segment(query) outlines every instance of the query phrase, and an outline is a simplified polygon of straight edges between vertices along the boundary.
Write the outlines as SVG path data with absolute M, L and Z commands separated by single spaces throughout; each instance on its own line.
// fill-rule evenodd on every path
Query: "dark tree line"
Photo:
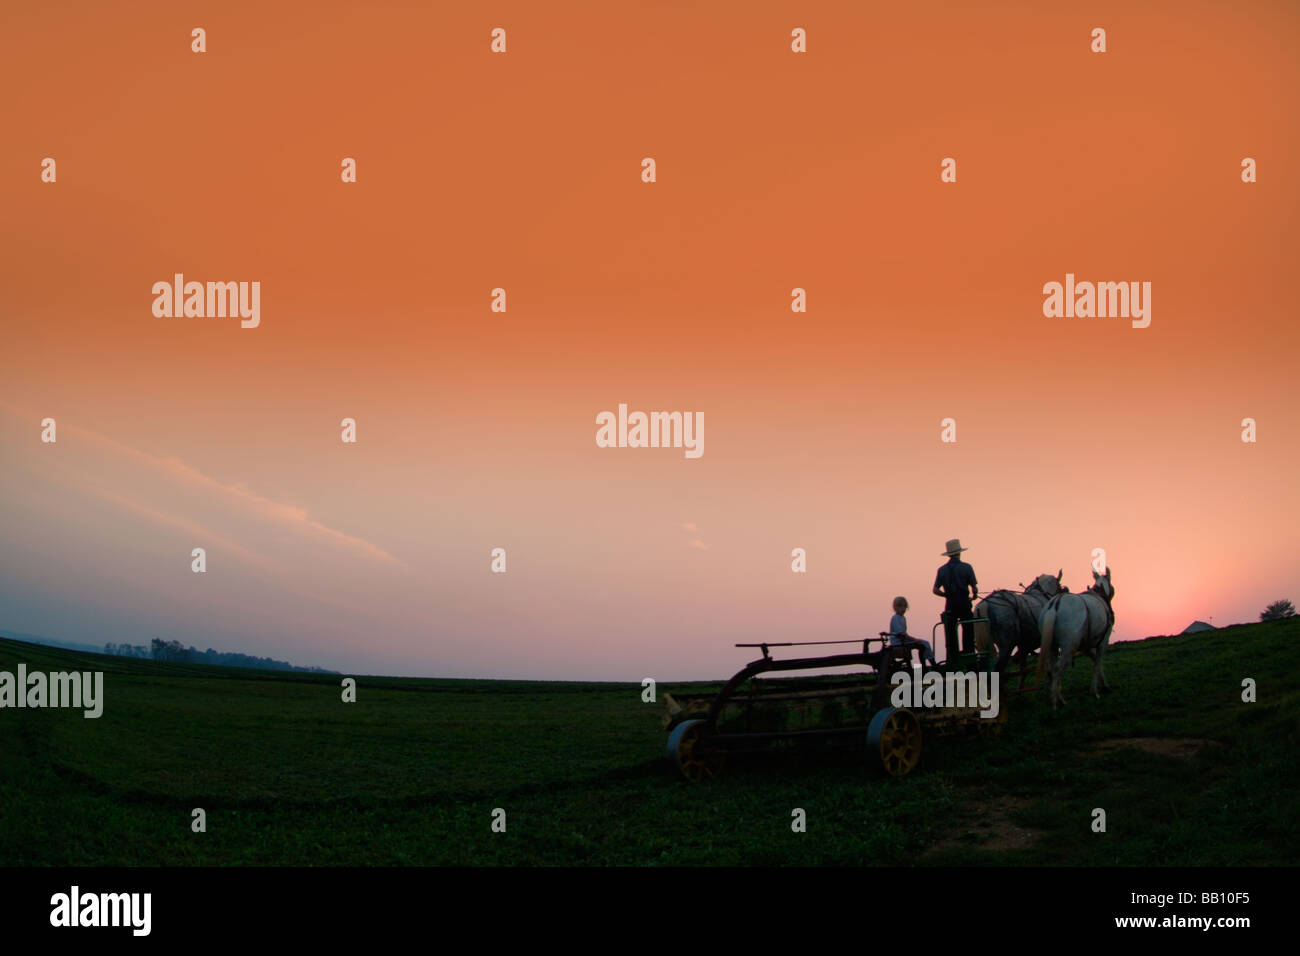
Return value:
M 152 652 L 149 646 L 145 645 L 132 645 L 124 643 L 120 644 L 108 643 L 105 646 L 105 653 L 112 655 L 147 659 L 152 657 Z
M 105 645 L 105 652 L 113 655 L 176 662 L 324 673 L 336 673 L 317 667 L 303 667 L 266 657 L 260 657 L 238 653 L 222 652 L 209 648 L 205 651 L 200 651 L 193 647 L 186 647 L 176 640 L 166 641 L 154 637 L 151 646 L 109 643 Z
M 1295 616 L 1296 612 L 1293 603 L 1289 600 L 1283 599 L 1271 603 L 1260 615 L 1260 621 L 1267 621 L 1278 620 Z

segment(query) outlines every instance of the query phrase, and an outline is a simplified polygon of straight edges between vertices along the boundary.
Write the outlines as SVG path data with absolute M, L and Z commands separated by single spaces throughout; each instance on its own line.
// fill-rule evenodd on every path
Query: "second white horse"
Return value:
M 1084 653 L 1094 661 L 1092 689 L 1095 696 L 1100 697 L 1098 682 L 1107 690 L 1111 689 L 1102 668 L 1102 657 L 1113 627 L 1114 615 L 1111 604 L 1114 592 L 1108 566 L 1102 576 L 1093 570 L 1094 584 L 1085 592 L 1057 594 L 1048 604 L 1040 621 L 1041 643 L 1037 672 L 1040 682 L 1046 670 L 1049 675 L 1049 698 L 1054 709 L 1065 702 L 1061 689 L 1062 674 L 1077 654 Z

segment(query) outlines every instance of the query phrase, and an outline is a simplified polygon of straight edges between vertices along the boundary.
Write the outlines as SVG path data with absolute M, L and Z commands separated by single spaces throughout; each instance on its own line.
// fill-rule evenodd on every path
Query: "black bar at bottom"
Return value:
M 654 932 L 656 908 L 682 915 L 680 905 L 705 880 L 710 904 L 702 911 L 687 905 L 691 918 L 716 920 L 717 905 L 765 894 L 792 925 L 844 891 L 844 875 L 833 868 L 800 869 L 795 893 L 782 890 L 783 878 L 758 867 L 695 875 L 681 868 L 668 875 L 651 866 L 641 868 L 428 869 L 309 869 L 301 868 L 0 870 L 0 919 L 6 943 L 36 935 L 93 943 L 142 939 L 131 926 L 57 927 L 59 896 L 102 894 L 149 893 L 149 937 L 170 944 L 197 941 L 336 943 L 349 939 L 378 943 L 398 933 L 449 941 L 453 932 L 488 930 L 494 942 L 512 935 L 537 940 L 562 931 L 626 931 L 630 940 Z M 869 923 L 873 939 L 907 944 L 969 940 L 979 926 L 989 934 L 1014 924 L 1018 933 L 1065 933 L 1073 940 L 1088 938 L 1182 941 L 1195 934 L 1230 948 L 1262 930 L 1274 939 L 1290 924 L 1295 870 L 1230 868 L 1008 868 L 986 873 L 976 869 L 932 868 L 924 872 L 926 885 L 948 887 L 948 898 L 915 902 L 970 917 L 919 923 L 913 919 Z M 872 867 L 865 860 L 862 879 L 884 886 L 903 871 Z

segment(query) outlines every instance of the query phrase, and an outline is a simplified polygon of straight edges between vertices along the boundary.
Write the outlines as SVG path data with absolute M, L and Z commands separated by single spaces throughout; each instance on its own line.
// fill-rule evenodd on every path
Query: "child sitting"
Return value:
M 891 646 L 916 646 L 921 648 L 923 657 L 931 665 L 936 665 L 936 660 L 930 642 L 907 635 L 907 626 L 905 616 L 909 606 L 907 600 L 900 596 L 894 599 L 893 604 L 894 615 L 891 620 L 889 633 Z

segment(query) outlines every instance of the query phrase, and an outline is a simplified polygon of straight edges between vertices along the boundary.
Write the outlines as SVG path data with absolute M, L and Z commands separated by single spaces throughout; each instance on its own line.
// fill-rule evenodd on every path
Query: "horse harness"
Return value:
M 1032 584 L 1022 592 L 1016 592 L 1010 589 L 999 589 L 992 592 L 984 599 L 986 603 L 991 602 L 1009 604 L 1016 614 L 1022 634 L 1036 636 L 1038 632 L 1037 612 L 1027 597 L 1032 593 L 1042 600 L 1044 608 L 1060 594 L 1068 593 L 1068 588 L 1063 588 L 1055 595 L 1048 595 Z

